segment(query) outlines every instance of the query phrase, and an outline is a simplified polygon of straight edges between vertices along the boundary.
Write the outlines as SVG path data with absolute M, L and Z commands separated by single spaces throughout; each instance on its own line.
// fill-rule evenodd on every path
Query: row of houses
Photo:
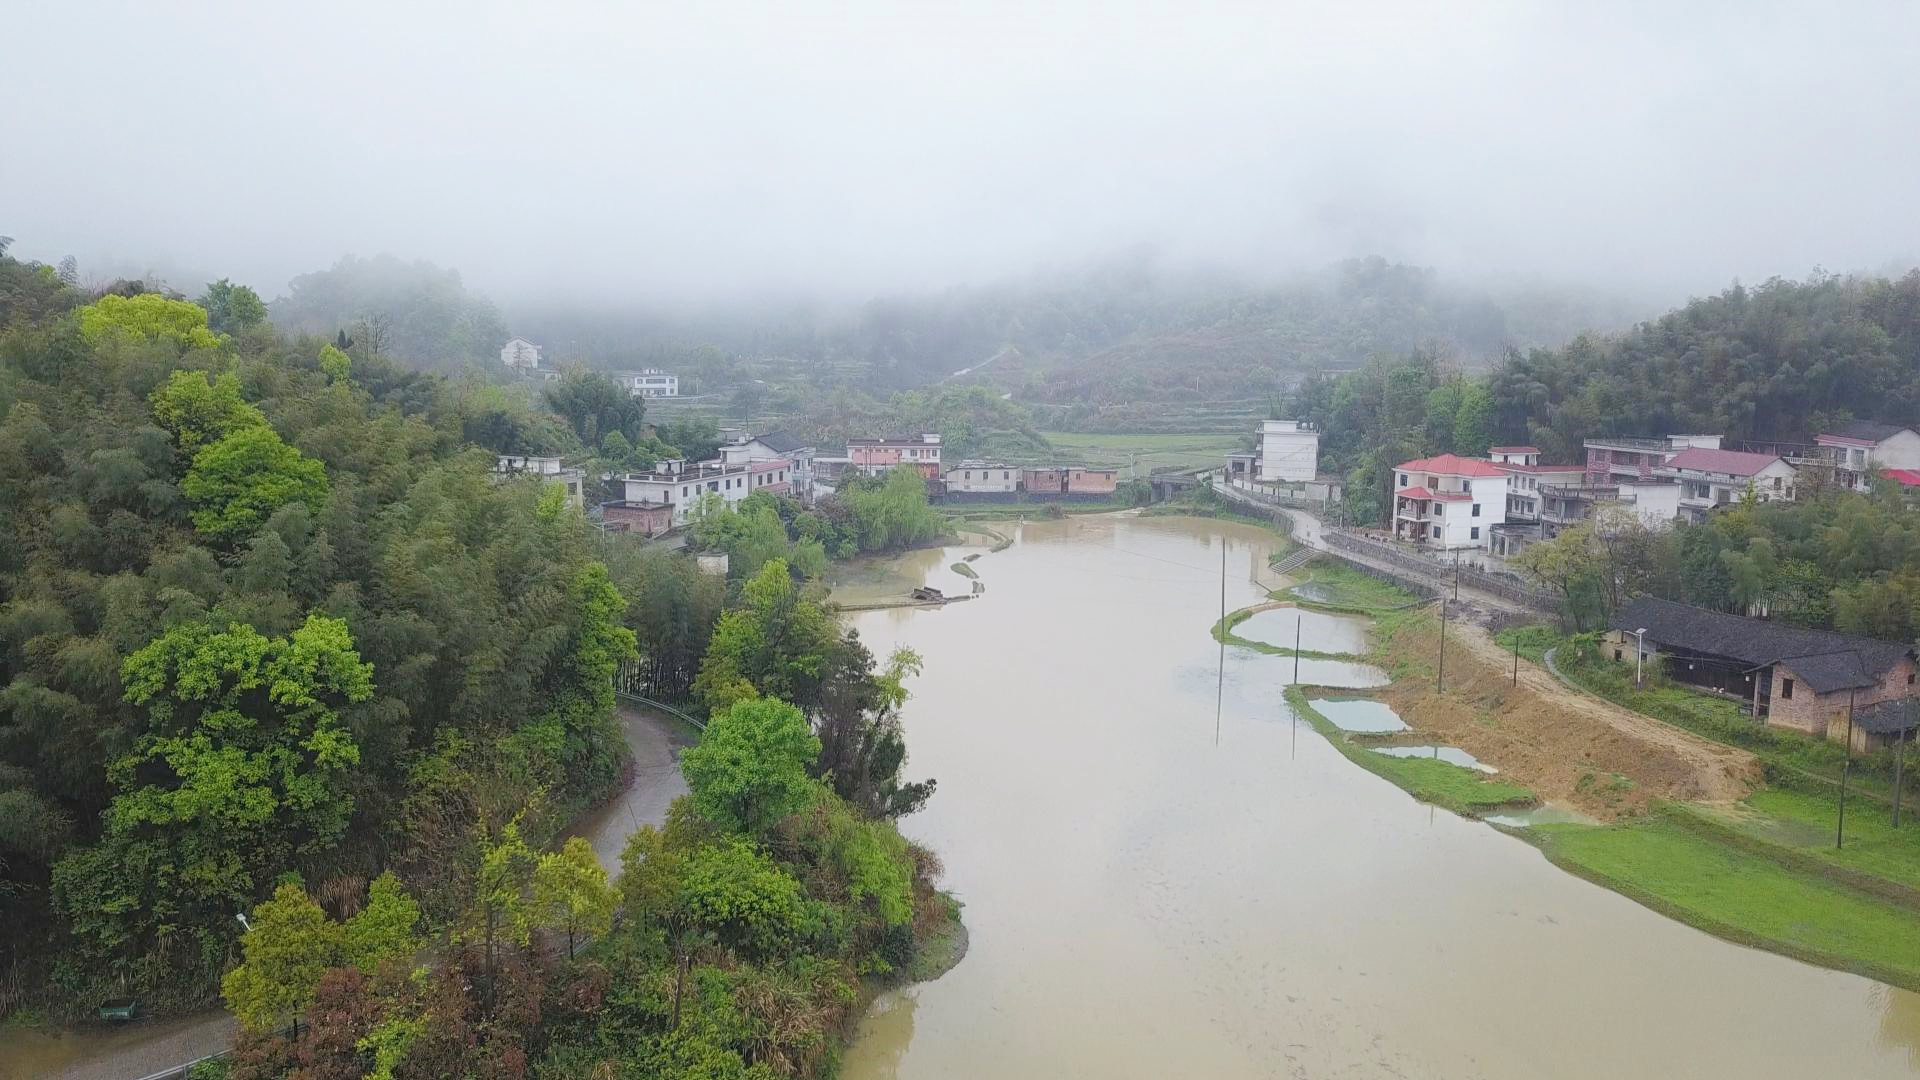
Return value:
M 1538 447 L 1494 446 L 1486 459 L 1444 455 L 1401 463 L 1395 470 L 1392 532 L 1398 539 L 1445 550 L 1480 549 L 1505 557 L 1612 506 L 1653 527 L 1680 520 L 1698 524 L 1716 510 L 1750 497 L 1760 501 L 1791 501 L 1804 484 L 1821 482 L 1865 493 L 1882 477 L 1910 488 L 1920 488 L 1920 434 L 1899 426 L 1859 422 L 1819 436 L 1813 444 L 1773 445 L 1735 450 L 1722 447 L 1720 436 L 1680 434 L 1663 437 L 1601 437 L 1584 440 L 1584 463 L 1541 463 Z
M 963 462 L 946 472 L 942 479 L 942 494 L 956 501 L 991 501 L 996 498 L 1010 498 L 1022 495 L 1039 498 L 1077 498 L 1098 499 L 1112 496 L 1118 489 L 1119 469 L 1108 467 L 1056 465 L 1017 466 L 975 460 Z

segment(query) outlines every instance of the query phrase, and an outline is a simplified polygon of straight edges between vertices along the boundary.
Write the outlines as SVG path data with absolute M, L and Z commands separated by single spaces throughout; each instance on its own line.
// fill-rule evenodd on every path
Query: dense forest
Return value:
M 887 819 L 920 805 L 932 785 L 904 781 L 897 714 L 915 658 L 874 659 L 779 558 L 730 586 L 680 557 L 601 534 L 550 485 L 493 473 L 503 410 L 519 435 L 592 446 L 642 433 L 639 412 L 555 385 L 551 399 L 510 401 L 398 365 L 361 334 L 279 334 L 252 290 L 219 281 L 195 302 L 130 283 L 84 295 L 54 270 L 0 256 L 0 921 L 0 1012 L 68 1016 L 123 995 L 161 1012 L 224 996 L 251 1032 L 235 1076 L 577 1075 L 552 1054 L 645 1054 L 650 1075 L 740 1075 L 777 1052 L 785 1075 L 809 1075 L 831 1058 L 832 1022 L 849 1004 L 853 978 L 912 958 L 917 934 L 952 914 L 929 883 L 938 863 L 907 848 Z M 564 825 L 621 783 L 627 749 L 613 717 L 617 679 L 711 710 L 715 719 L 686 769 L 695 792 L 618 894 L 578 845 L 548 851 Z M 806 1007 L 770 1041 L 752 1012 L 767 996 Z M 654 1042 L 602 1043 L 601 1007 L 622 1009 L 620 1032 L 655 1031 Z M 274 1032 L 302 1014 L 312 1019 L 292 1041 Z M 542 994 L 565 1000 L 540 1020 Z
M 419 368 L 449 372 L 470 368 L 497 369 L 499 353 L 510 333 L 491 300 L 466 290 L 458 272 L 423 261 L 408 262 L 386 255 L 365 259 L 347 256 L 330 268 L 293 278 L 287 295 L 270 303 L 272 322 L 286 332 L 331 336 L 343 328 L 375 354 L 393 357 Z

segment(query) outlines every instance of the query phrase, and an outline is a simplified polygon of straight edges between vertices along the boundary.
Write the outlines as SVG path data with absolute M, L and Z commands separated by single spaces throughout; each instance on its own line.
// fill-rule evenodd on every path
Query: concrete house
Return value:
M 1507 501 L 1508 472 L 1487 461 L 1448 454 L 1401 463 L 1394 470 L 1393 532 L 1397 538 L 1444 550 L 1488 549 L 1491 539 L 1491 526 L 1504 523 Z
M 1263 421 L 1260 433 L 1257 479 L 1263 482 L 1300 482 L 1313 480 L 1317 474 L 1319 434 L 1309 421 L 1269 419 Z
M 503 365 L 525 373 L 532 373 L 541 367 L 540 347 L 522 338 L 511 338 L 502 348 L 500 354 Z
M 755 490 L 752 485 L 754 464 L 750 463 L 729 464 L 717 461 L 690 464 L 678 459 L 666 459 L 650 472 L 628 474 L 622 478 L 626 503 L 666 504 L 672 507 L 674 524 L 685 523 L 692 506 L 706 493 L 718 495 L 728 506 L 735 506 Z
M 1740 700 L 1754 718 L 1772 726 L 1845 742 L 1849 707 L 1853 709 L 1853 747 L 1860 751 L 1884 746 L 1890 733 L 1901 729 L 1906 698 L 1916 693 L 1915 649 L 1909 644 L 1799 628 L 1643 596 L 1624 605 L 1613 619 L 1606 646 L 1615 660 L 1632 664 L 1639 649 L 1641 664 L 1658 664 L 1673 681 Z
M 909 466 L 919 471 L 924 479 L 931 481 L 941 479 L 941 436 L 935 432 L 914 437 L 903 436 L 849 439 L 847 451 L 849 467 L 869 475 L 883 473 L 901 465 Z
M 1794 496 L 1795 469 L 1778 455 L 1714 449 L 1694 448 L 1675 453 L 1655 474 L 1680 483 L 1679 510 L 1682 517 L 1697 524 L 1711 511 L 1738 501 L 1750 492 L 1760 501 L 1791 501 Z
M 601 520 L 610 531 L 637 533 L 649 537 L 657 536 L 673 528 L 673 505 L 662 503 L 634 502 L 620 500 L 601 504 Z
M 782 460 L 790 463 L 788 481 L 791 492 L 809 501 L 813 494 L 816 451 L 785 432 L 772 432 L 762 435 L 742 434 L 718 448 L 719 460 L 727 464 L 749 463 Z
M 1669 435 L 1661 438 L 1641 437 L 1601 437 L 1584 440 L 1589 484 L 1602 484 L 1615 480 L 1633 481 L 1652 478 L 1657 470 L 1669 462 L 1676 454 L 1688 449 L 1720 449 L 1721 438 L 1717 435 Z
M 555 456 L 525 455 L 503 455 L 497 455 L 495 473 L 503 475 L 535 475 L 565 488 L 568 502 L 577 508 L 585 508 L 585 473 L 582 469 L 565 467 L 562 458 Z
M 1014 466 L 977 460 L 962 461 L 959 466 L 948 470 L 945 475 L 946 490 L 949 495 L 984 494 L 1002 494 L 1010 496 L 1019 491 L 1023 477 L 1023 470 Z
M 1029 466 L 1021 470 L 1023 487 L 1029 496 L 1039 498 L 1103 498 L 1116 493 L 1119 469 L 1075 466 Z
M 678 376 L 652 367 L 638 371 L 616 372 L 614 377 L 631 395 L 646 398 L 663 398 L 680 396 Z
M 1875 477 L 1885 470 L 1920 470 L 1920 434 L 1906 427 L 1865 421 L 1856 421 L 1841 427 L 1838 431 L 1817 435 L 1815 453 L 1799 465 L 1817 469 L 1832 482 L 1862 493 L 1870 491 Z

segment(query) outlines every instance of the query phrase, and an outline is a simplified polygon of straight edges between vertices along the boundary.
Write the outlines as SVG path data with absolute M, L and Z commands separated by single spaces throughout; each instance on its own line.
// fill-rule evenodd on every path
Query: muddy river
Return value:
M 986 589 L 978 599 L 940 609 L 868 611 L 853 618 L 875 651 L 909 642 L 927 661 L 907 714 L 912 775 L 938 777 L 938 794 L 905 830 L 941 853 L 971 929 L 971 953 L 945 978 L 880 999 L 844 1063 L 848 1080 L 1109 1077 L 1770 1078 L 1920 1076 L 1920 996 L 1720 941 L 1555 869 L 1524 842 L 1424 805 L 1348 762 L 1304 725 L 1295 730 L 1281 695 L 1293 660 L 1229 648 L 1216 744 L 1216 648 L 1207 631 L 1218 613 L 1221 545 L 1227 550 L 1229 608 L 1261 600 L 1268 534 L 1216 522 L 1104 517 L 1024 524 L 1013 546 L 972 563 Z M 1359 687 L 1379 681 L 1378 672 L 1328 661 L 1302 665 L 1302 681 Z M 899 573 L 947 576 L 971 547 L 913 554 Z

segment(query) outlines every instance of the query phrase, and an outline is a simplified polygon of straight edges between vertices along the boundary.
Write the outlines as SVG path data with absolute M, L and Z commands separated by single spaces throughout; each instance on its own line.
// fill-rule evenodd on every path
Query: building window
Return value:
M 1433 506 L 1433 512 L 1435 516 L 1444 516 L 1444 503 L 1435 503 Z
M 1470 539 L 1476 540 L 1480 539 L 1480 535 L 1481 531 L 1479 527 L 1473 527 L 1470 531 Z
M 1473 503 L 1470 516 L 1475 517 L 1479 517 L 1481 514 L 1481 504 L 1477 503 Z
M 1622 650 L 1616 648 L 1613 652 L 1613 657 L 1616 662 L 1619 662 L 1623 660 L 1623 654 Z
M 1409 486 L 1409 478 L 1407 474 L 1401 474 L 1399 478 L 1399 484 L 1402 488 Z
M 1431 537 L 1434 539 L 1439 539 L 1441 534 L 1441 530 L 1439 526 L 1433 526 L 1431 529 Z
M 1793 678 L 1782 678 L 1782 685 L 1781 696 L 1784 700 L 1793 698 L 1794 682 Z

